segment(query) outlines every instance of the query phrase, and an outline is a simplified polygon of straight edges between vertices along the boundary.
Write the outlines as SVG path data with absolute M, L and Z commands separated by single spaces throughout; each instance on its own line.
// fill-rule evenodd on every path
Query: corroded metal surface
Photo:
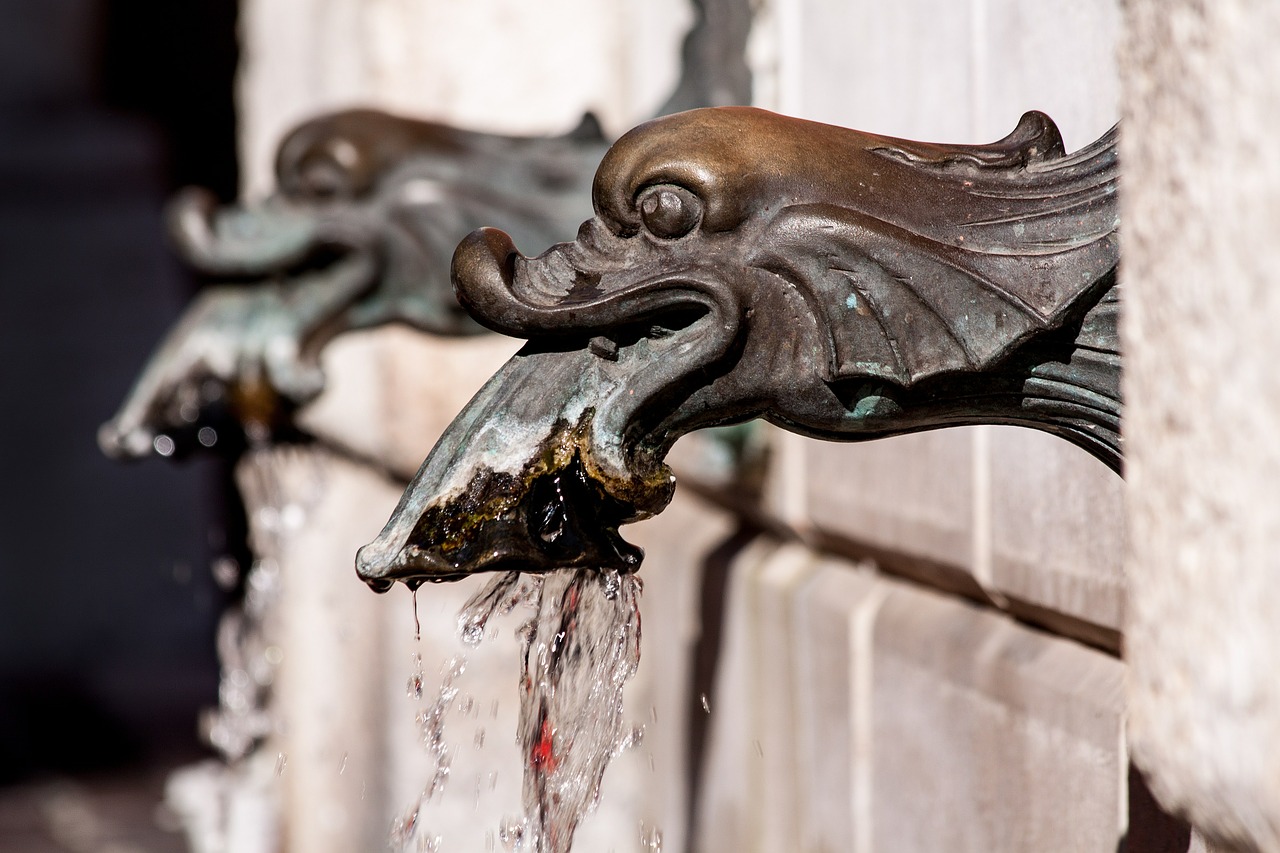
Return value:
M 1115 130 L 1081 151 L 1067 155 L 1055 125 L 1041 113 L 1028 113 L 1007 138 L 983 147 L 910 142 L 784 117 L 747 107 L 690 111 L 650 122 L 625 135 L 603 159 L 592 186 L 596 216 L 581 227 L 578 238 L 534 258 L 520 255 L 509 235 L 491 228 L 475 232 L 458 247 L 452 268 L 459 297 L 481 324 L 530 341 L 486 386 L 441 438 L 379 538 L 361 551 L 358 571 L 375 588 L 399 579 L 414 583 L 515 565 L 534 570 L 570 564 L 587 553 L 598 565 L 633 569 L 639 560 L 617 534 L 617 525 L 659 512 L 669 500 L 674 481 L 662 460 L 675 439 L 690 430 L 762 417 L 798 433 L 834 440 L 861 440 L 959 424 L 1016 423 L 1053 432 L 1084 447 L 1118 470 L 1120 463 Z M 539 488 L 548 476 L 581 483 L 570 488 Z M 573 531 L 574 556 L 565 557 L 565 531 Z M 432 520 L 465 517 L 465 530 Z
M 458 239 L 475 227 L 500 221 L 536 245 L 562 239 L 585 213 L 588 178 L 607 145 L 591 118 L 567 135 L 542 138 L 509 137 L 468 131 L 368 110 L 354 110 L 319 117 L 296 128 L 279 146 L 276 193 L 262 203 L 218 208 L 206 193 L 191 189 L 175 199 L 170 212 L 171 231 L 180 253 L 192 267 L 220 282 L 202 290 L 156 351 L 117 416 L 101 430 L 100 443 L 111 455 L 136 456 L 150 454 L 157 436 L 194 436 L 210 410 L 225 406 L 239 422 L 269 430 L 285 419 L 288 408 L 313 398 L 325 386 L 318 355 L 324 344 L 343 331 L 397 321 L 437 334 L 470 334 L 482 331 L 456 304 L 445 263 Z

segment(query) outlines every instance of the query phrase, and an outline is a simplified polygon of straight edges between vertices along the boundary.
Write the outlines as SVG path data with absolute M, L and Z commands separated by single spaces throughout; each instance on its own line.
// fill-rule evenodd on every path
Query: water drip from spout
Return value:
M 542 575 L 513 572 L 495 575 L 459 611 L 458 630 L 464 645 L 474 648 L 483 640 L 493 615 L 506 615 L 522 604 L 534 612 L 516 631 L 521 643 L 520 711 L 517 736 L 524 756 L 523 815 L 503 820 L 495 836 L 508 853 L 569 853 L 578 823 L 596 807 L 604 773 L 612 757 L 642 741 L 643 728 L 624 725 L 623 689 L 639 665 L 641 624 L 638 603 L 643 584 L 632 573 L 564 568 Z M 444 714 L 457 694 L 452 675 L 447 675 L 433 710 L 422 715 L 424 735 L 437 752 L 437 773 L 414 808 L 393 829 L 392 844 L 403 851 L 422 831 L 418 824 L 420 810 L 447 778 L 448 757 L 441 735 Z M 420 676 L 420 661 L 415 661 L 415 672 Z M 492 850 L 493 833 L 486 839 Z
M 635 739 L 634 731 L 624 731 L 623 689 L 639 664 L 641 627 L 638 603 L 642 583 L 632 574 L 593 570 L 559 570 L 546 575 L 533 602 L 536 614 L 521 627 L 522 653 L 521 707 L 518 734 L 525 758 L 522 820 L 506 824 L 499 836 L 513 853 L 568 853 L 578 823 L 596 807 L 605 770 L 613 756 Z
M 507 853 L 569 853 L 578 824 L 597 807 L 604 772 L 613 757 L 642 743 L 644 727 L 625 725 L 622 692 L 639 664 L 641 631 L 639 605 L 642 583 L 634 574 L 612 570 L 562 569 L 543 574 L 497 573 L 458 612 L 458 633 L 465 647 L 476 648 L 490 632 L 491 619 L 524 606 L 533 612 L 516 630 L 521 646 L 520 708 L 517 736 L 523 758 L 523 815 L 507 818 L 485 841 L 493 849 L 494 838 Z M 445 717 L 454 705 L 463 716 L 481 716 L 472 698 L 459 696 L 455 681 L 465 667 L 465 656 L 450 661 L 436 701 L 418 717 L 426 746 L 437 768 L 416 803 L 393 827 L 391 842 L 395 850 L 407 851 L 438 842 L 421 824 L 422 809 L 447 782 L 451 756 L 443 736 Z M 422 661 L 416 654 L 409 684 L 410 698 L 422 696 Z M 653 851 L 652 838 L 662 838 L 654 827 L 645 840 Z M 476 748 L 483 743 L 483 729 L 477 729 Z
M 459 692 L 456 682 L 466 670 L 466 657 L 458 656 L 447 662 L 438 695 L 433 703 L 417 717 L 423 743 L 434 765 L 431 777 L 410 810 L 393 824 L 390 840 L 393 850 L 408 851 L 416 837 L 420 849 L 439 850 L 440 838 L 423 832 L 419 820 L 424 806 L 442 792 L 448 781 L 452 767 L 452 755 L 444 735 L 444 725 L 453 702 Z M 416 652 L 413 656 L 413 670 L 407 687 L 410 699 L 421 699 L 423 692 L 422 656 Z

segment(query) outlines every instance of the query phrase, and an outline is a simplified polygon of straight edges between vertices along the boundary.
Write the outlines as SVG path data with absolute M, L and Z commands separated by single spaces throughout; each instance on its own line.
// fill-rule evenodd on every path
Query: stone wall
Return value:
M 1121 562 L 1125 543 L 1121 480 L 1086 453 L 1050 436 L 1012 427 L 950 429 L 852 447 L 777 435 L 782 466 L 766 504 L 802 545 L 761 545 L 734 564 L 724 662 L 714 704 L 754 708 L 754 714 L 715 731 L 700 810 L 700 850 L 1006 851 L 1115 849 L 1130 828 L 1123 665 L 1117 656 L 1125 603 Z M 1091 142 L 1119 119 L 1115 48 L 1121 17 L 1113 0 L 1052 4 L 993 2 L 878 4 L 798 0 L 773 4 L 778 39 L 805 47 L 780 53 L 773 107 L 787 113 L 909 138 L 963 142 L 988 142 L 1007 134 L 1027 109 L 1042 109 L 1057 120 L 1070 150 Z
M 1276 536 L 1280 533 L 1280 505 L 1274 498 L 1280 471 L 1280 443 L 1276 416 L 1280 398 L 1275 369 L 1275 236 L 1280 217 L 1280 161 L 1269 142 L 1279 97 L 1275 43 L 1280 34 L 1280 8 L 1244 2 L 1131 2 L 1125 46 L 1126 128 L 1120 153 L 1127 164 L 1122 212 L 1129 229 L 1123 247 L 1131 297 L 1124 323 L 1129 473 L 1131 602 L 1126 647 L 1132 664 L 1131 733 L 1136 759 L 1151 771 L 1155 792 L 1215 836 L 1242 849 L 1280 850 L 1280 692 L 1278 685 Z
M 678 446 L 673 463 L 686 488 L 669 511 L 629 533 L 648 548 L 644 664 L 632 691 L 633 717 L 649 720 L 646 745 L 610 770 L 600 811 L 582 833 L 581 849 L 642 850 L 641 825 L 662 827 L 664 851 L 1156 851 L 1206 850 L 1191 828 L 1161 812 L 1129 760 L 1121 634 L 1126 623 L 1125 518 L 1121 480 L 1078 448 L 1034 431 L 992 427 L 950 430 L 854 446 L 823 444 L 769 430 L 771 465 L 762 496 L 753 503 L 696 436 Z M 333 500 L 354 502 L 340 529 L 320 514 L 303 517 L 296 547 L 309 555 L 287 582 L 316 588 L 284 606 L 311 609 L 285 621 L 321 634 L 292 640 L 282 662 L 280 714 L 289 759 L 282 772 L 287 850 L 356 850 L 383 831 L 423 783 L 424 760 L 403 693 L 412 649 L 437 662 L 452 654 L 452 616 L 465 590 L 422 591 L 423 642 L 414 644 L 407 594 L 373 600 L 350 572 L 350 543 L 371 539 L 396 491 L 451 414 L 511 350 L 511 341 L 443 342 L 392 329 L 345 337 L 325 353 L 333 387 L 302 418 L 325 443 L 308 460 L 331 485 Z M 615 130 L 642 118 L 672 78 L 683 6 L 671 0 L 640 14 L 624 4 L 470 4 L 464 14 L 438 4 L 256 0 L 245 7 L 246 64 L 241 83 L 247 192 L 268 186 L 266 153 L 281 129 L 313 109 L 367 101 L 484 129 L 561 131 L 585 108 L 598 109 Z M 1071 149 L 1090 143 L 1120 117 L 1116 48 L 1122 25 L 1119 0 L 1047 3 L 1012 0 L 774 0 L 760 4 L 751 49 L 760 106 L 892 135 L 943 141 L 990 141 L 1005 135 L 1028 108 L 1056 118 Z M 492 807 L 458 774 L 440 825 L 465 834 L 517 809 L 515 763 L 502 766 Z M 474 660 L 473 692 L 499 701 L 488 738 L 510 738 L 515 666 L 512 650 L 497 648 L 490 664 Z M 366 718 L 352 722 L 340 697 L 359 689 Z M 337 780 L 338 767 L 366 767 L 368 786 Z M 343 454 L 354 450 L 381 470 L 353 465 Z

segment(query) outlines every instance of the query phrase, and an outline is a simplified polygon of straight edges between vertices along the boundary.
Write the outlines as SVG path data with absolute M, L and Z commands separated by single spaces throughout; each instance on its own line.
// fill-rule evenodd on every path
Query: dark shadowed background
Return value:
M 236 185 L 232 83 L 236 57 L 234 0 L 5 0 L 0 5 L 0 399 L 3 413 L 0 441 L 0 783 L 10 784 L 87 771 L 113 771 L 200 754 L 194 725 L 198 708 L 217 701 L 213 630 L 224 595 L 210 579 L 209 559 L 237 546 L 236 512 L 227 497 L 225 465 L 214 461 L 124 465 L 102 457 L 94 432 L 122 400 L 134 375 L 195 286 L 165 246 L 161 217 L 163 201 L 180 184 L 202 184 L 230 199 Z

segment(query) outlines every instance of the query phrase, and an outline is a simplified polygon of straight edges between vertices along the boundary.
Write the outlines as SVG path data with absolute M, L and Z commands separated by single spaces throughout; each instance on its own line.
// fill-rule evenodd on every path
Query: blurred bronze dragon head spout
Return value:
M 325 344 L 344 331 L 398 322 L 439 335 L 473 334 L 484 331 L 457 305 L 446 265 L 458 240 L 478 226 L 500 222 L 534 243 L 549 243 L 570 233 L 587 210 L 585 199 L 591 173 L 607 144 L 590 116 L 576 130 L 560 136 L 518 137 L 481 133 L 370 110 L 350 110 L 313 118 L 291 131 L 278 147 L 276 192 L 259 202 L 222 206 L 205 190 L 184 190 L 170 206 L 169 221 L 174 244 L 186 263 L 214 282 L 202 289 L 152 357 L 120 411 L 100 432 L 100 443 L 111 456 L 149 455 L 160 436 L 170 449 L 181 436 L 194 436 L 214 410 L 226 410 L 243 425 L 269 426 L 320 393 L 325 383 L 318 356 Z

